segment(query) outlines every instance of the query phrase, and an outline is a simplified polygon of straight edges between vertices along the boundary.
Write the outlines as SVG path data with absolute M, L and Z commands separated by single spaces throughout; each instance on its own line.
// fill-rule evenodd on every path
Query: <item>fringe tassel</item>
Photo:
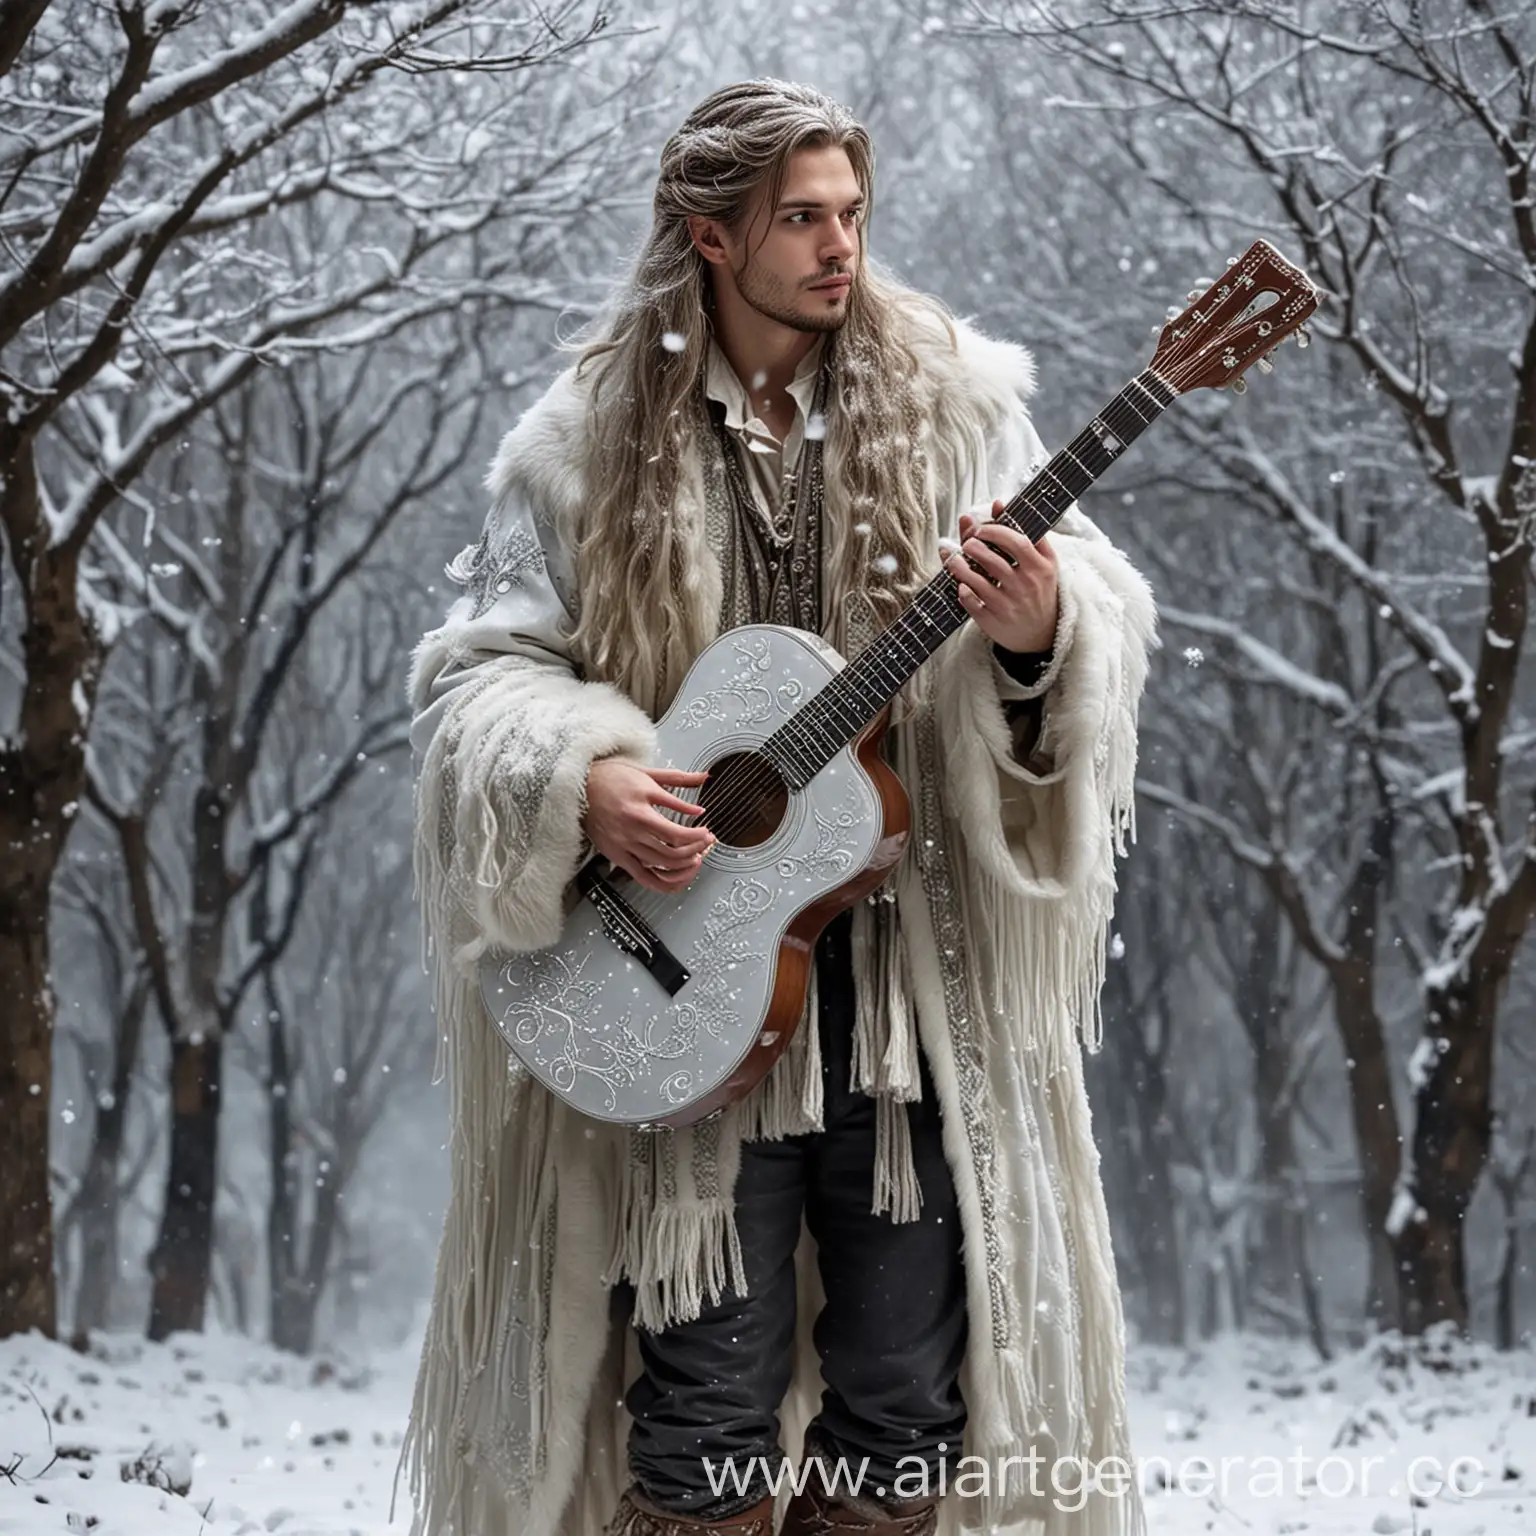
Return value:
M 912 992 L 904 934 L 900 926 L 897 906 L 890 904 L 888 930 L 881 960 L 884 982 L 883 993 L 888 1037 L 882 1058 L 878 1085 L 882 1093 L 907 1102 L 921 1098 L 921 1082 L 915 1012 L 910 1003 Z
M 640 1327 L 654 1332 L 698 1315 L 707 1297 L 711 1305 L 722 1299 L 727 1283 L 738 1296 L 747 1292 L 743 1258 L 731 1199 L 716 1199 L 683 1205 L 658 1205 L 647 1225 L 643 1256 L 638 1271 L 631 1275 L 636 1295 L 634 1322 Z
M 1047 1081 L 1061 1071 L 1080 1047 L 1096 1053 L 1102 1046 L 1101 991 L 1106 968 L 1109 926 L 1115 889 L 1112 877 L 1084 895 L 1070 912 L 1062 903 L 1024 898 L 1002 887 L 986 870 L 972 868 L 977 891 L 969 906 L 982 923 L 989 949 L 986 959 L 992 971 L 992 1015 L 1006 1018 L 1010 1030 Z
M 908 1106 L 886 1094 L 880 1094 L 876 1101 L 876 1144 L 872 1212 L 877 1215 L 888 1210 L 893 1223 L 913 1222 L 919 1219 L 922 1197 L 913 1157 Z
M 895 901 L 878 899 L 855 908 L 852 941 L 855 969 L 855 1013 L 850 1086 L 877 1099 L 877 1129 L 871 1200 L 873 1214 L 888 1212 L 895 1223 L 919 1220 L 922 1197 L 915 1170 L 906 1105 L 922 1096 L 915 1014 L 909 1002 L 910 988 L 904 942 Z
M 805 1054 L 802 1072 L 799 1105 L 800 1121 L 808 1130 L 820 1130 L 824 1123 L 824 1092 L 819 1023 L 819 995 L 815 969 L 813 965 L 808 992 L 807 1015 L 800 1028 L 805 1038 Z
M 883 997 L 881 958 L 883 936 L 881 918 L 886 903 L 865 901 L 855 907 L 850 938 L 853 961 L 855 1012 L 850 1067 L 850 1088 L 869 1094 L 877 1092 L 880 1060 L 884 1053 L 886 1020 L 881 1004 Z
M 609 1258 L 603 1274 L 603 1285 L 610 1288 L 624 1278 L 638 1275 L 642 1264 L 649 1217 L 654 1204 L 653 1147 L 651 1135 L 631 1129 L 627 1134 L 626 1155 L 619 1182 L 619 1193 L 615 1206 Z
M 821 1129 L 823 1112 L 816 970 L 811 967 L 806 1006 L 794 1036 L 766 1078 L 735 1110 L 741 1140 L 779 1140 L 788 1136 Z

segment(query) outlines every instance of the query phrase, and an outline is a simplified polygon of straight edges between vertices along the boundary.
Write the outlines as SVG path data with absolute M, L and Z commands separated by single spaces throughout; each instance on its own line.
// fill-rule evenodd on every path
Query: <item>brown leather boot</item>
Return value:
M 888 1504 L 842 1492 L 828 1496 L 820 1478 L 813 1472 L 806 1480 L 803 1490 L 791 1498 L 779 1536 L 933 1536 L 938 1522 L 938 1498 L 933 1496 Z
M 771 1495 L 746 1510 L 720 1520 L 709 1521 L 663 1510 L 651 1502 L 636 1485 L 631 1485 L 622 1495 L 616 1512 L 607 1529 L 606 1536 L 772 1536 L 774 1500 Z

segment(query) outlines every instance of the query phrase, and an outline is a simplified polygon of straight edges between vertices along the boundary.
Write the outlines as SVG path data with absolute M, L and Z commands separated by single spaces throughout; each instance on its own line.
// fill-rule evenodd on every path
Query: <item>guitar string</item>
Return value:
M 943 631 L 940 643 L 970 616 L 938 576 L 916 596 L 905 612 L 851 666 L 836 675 L 803 708 L 803 712 L 846 717 L 832 720 L 843 739 L 833 750 L 841 750 L 869 724 L 888 699 L 873 707 L 859 685 L 876 680 L 867 674 L 877 670 L 885 671 L 881 680 L 892 695 L 935 649 L 914 635 L 914 621 L 924 621 Z M 793 768 L 817 770 L 828 759 L 827 742 L 817 733 L 820 722 L 805 726 L 797 714 L 780 729 Z M 1061 516 L 1048 502 L 1049 490 L 1042 485 L 1040 497 L 1016 496 L 999 520 L 1015 527 L 1026 513 L 1040 524 L 1037 539 Z M 1099 440 L 1090 428 L 1066 451 L 1084 472 L 1086 485 L 1098 477 L 1082 463 Z M 744 786 L 739 774 L 728 783 L 733 795 L 718 791 L 714 802 L 718 814 L 728 817 L 741 808 L 739 797 Z M 774 788 L 774 776 L 766 771 L 747 782 L 757 791 Z M 1073 492 L 1047 469 L 1037 480 L 1048 474 L 1071 500 Z M 955 622 L 942 625 L 932 611 L 936 602 L 943 617 Z M 1043 500 L 1052 516 L 1043 515 L 1035 503 Z M 916 655 L 908 648 L 906 641 L 917 641 Z
M 1092 424 L 1055 456 L 1006 504 L 999 520 L 1037 540 L 1050 530 L 1077 497 L 1049 466 L 1065 453 L 1088 477 L 1083 489 L 1090 487 L 1116 461 L 1116 450 L 1107 448 Z M 924 601 L 936 598 L 950 615 L 958 613 L 962 624 L 970 614 L 953 606 L 959 599 L 935 578 L 916 595 L 901 616 L 879 635 L 862 657 L 837 674 L 802 709 L 819 709 L 823 717 L 844 707 L 853 716 L 853 735 L 833 749 L 831 756 L 844 749 L 878 715 L 883 704 L 870 713 L 868 699 L 851 690 L 849 673 L 872 652 L 874 662 L 882 666 L 888 659 L 884 653 L 893 647 L 902 662 L 915 663 L 899 632 L 912 614 L 936 623 L 923 609 Z M 770 760 L 758 754 L 743 755 L 716 784 L 709 816 L 682 824 L 706 827 L 728 845 L 757 820 L 765 796 L 787 789 L 781 773 Z M 1141 380 L 1151 369 L 1129 382 L 1093 420 L 1127 445 L 1167 407 Z M 792 764 L 797 768 L 812 768 L 811 778 L 830 759 L 815 725 L 799 722 L 800 710 L 773 734 L 783 734 L 784 743 L 807 760 Z M 1123 405 L 1136 417 L 1135 433 L 1116 430 L 1107 418 Z M 629 900 L 632 909 L 642 917 L 660 914 L 659 902 Z M 1134 404 L 1129 391 L 1139 387 L 1156 408 L 1148 415 Z M 925 651 L 920 641 L 915 664 L 910 665 L 897 687 L 932 655 L 937 646 Z M 1045 481 L 1049 478 L 1067 498 L 1059 510 L 1052 503 Z M 1017 520 L 1027 514 L 1042 524 L 1038 534 L 1019 527 Z M 1103 454 L 1103 468 L 1091 472 L 1084 461 Z M 647 893 L 671 902 L 684 892 Z M 946 640 L 959 626 L 951 626 L 942 637 Z M 675 818 L 682 814 L 662 812 Z
M 1057 523 L 1074 500 L 1090 487 L 1117 461 L 1116 451 L 1105 446 L 1094 427 L 1101 426 L 1125 440 L 1116 447 L 1127 446 L 1185 390 L 1212 344 L 1195 329 L 1189 338 L 1179 338 L 1168 348 L 1162 373 L 1149 366 L 1129 382 L 1082 433 L 1056 455 L 1006 504 L 1000 520 L 1022 532 L 1016 520 L 1027 513 L 1044 524 L 1039 534 L 1028 534 L 1036 542 Z M 728 816 L 734 809 L 738 820 L 722 825 L 715 835 L 722 843 L 746 830 L 757 816 L 764 794 L 781 790 L 792 792 L 772 762 L 754 754 L 739 759 L 718 783 L 719 796 L 710 812 Z M 913 662 L 895 633 L 911 614 L 937 624 L 920 606 L 926 598 L 939 594 L 941 606 L 954 612 L 958 589 L 945 589 L 936 578 L 918 593 L 901 616 L 881 633 L 863 655 L 833 677 L 802 710 L 821 704 L 823 713 L 840 702 L 836 693 L 847 691 L 854 665 L 871 657 L 875 665 L 884 666 L 889 659 L 884 652 L 893 646 L 902 662 Z M 810 746 L 811 778 L 831 759 L 823 751 L 825 743 L 817 739 L 814 725 L 797 728 L 799 710 L 774 733 L 802 750 Z M 642 921 L 646 921 L 645 907 L 653 908 L 652 917 L 661 915 L 659 902 L 620 901 L 612 914 L 638 947 L 646 947 L 647 940 L 625 911 L 626 904 Z M 853 743 L 884 704 L 868 716 L 868 700 L 854 691 L 854 697 L 844 700 L 854 712 L 856 724 L 853 734 L 832 750 L 832 757 Z M 1050 466 L 1065 454 L 1088 478 L 1082 490 L 1074 494 Z M 971 615 L 959 609 L 960 624 L 951 626 L 937 644 L 924 652 L 920 641 L 918 659 L 896 684 L 896 691 Z M 1133 433 L 1118 432 L 1109 420 L 1110 413 L 1123 403 L 1139 420 Z M 1067 504 L 1059 510 L 1053 508 L 1042 483 L 1048 475 L 1067 496 Z M 1156 407 L 1150 416 L 1134 405 L 1129 392 L 1138 387 Z M 1108 455 L 1104 468 L 1094 471 L 1083 461 L 1095 447 Z M 1142 381 L 1149 375 L 1171 392 L 1168 400 L 1160 400 Z M 687 893 L 685 889 L 661 897 L 670 903 Z M 1291 333 L 1286 329 L 1267 350 L 1272 350 Z M 1043 515 L 1035 504 L 1038 485 L 1038 498 L 1050 515 Z M 707 819 L 688 823 L 714 828 Z M 1281 299 L 1281 322 L 1288 318 L 1284 311 L 1286 301 Z M 1196 314 L 1201 326 L 1208 322 Z
M 1036 541 L 1052 528 L 1075 499 L 1094 484 L 1117 459 L 1115 450 L 1106 449 L 1094 425 L 1104 426 L 1127 446 L 1183 392 L 1194 370 L 1214 344 L 1196 331 L 1169 347 L 1161 373 L 1148 366 L 1119 392 L 1081 433 L 1056 455 L 1011 499 L 998 520 L 1017 528 L 1017 519 L 1027 512 L 1044 523 L 1040 533 L 1028 535 Z M 811 778 L 830 759 L 816 733 L 817 726 L 800 723 L 798 715 L 819 705 L 823 716 L 844 706 L 854 715 L 855 729 L 830 755 L 845 749 L 866 729 L 871 718 L 867 699 L 848 690 L 852 667 L 872 654 L 874 664 L 885 665 L 887 649 L 894 648 L 903 663 L 913 661 L 896 633 L 911 614 L 935 622 L 921 607 L 922 601 L 936 593 L 932 581 L 859 659 L 834 677 L 774 734 L 808 759 L 793 766 L 812 767 Z M 773 762 L 757 754 L 743 755 L 716 784 L 709 815 L 686 825 L 707 827 L 724 844 L 749 829 L 758 817 L 764 796 L 781 791 L 793 792 Z M 1089 476 L 1084 487 L 1075 494 L 1050 466 L 1064 455 Z M 1108 417 L 1118 406 L 1126 406 L 1138 419 L 1134 434 L 1116 432 Z M 1048 476 L 1067 497 L 1067 507 L 1053 508 L 1043 482 Z M 1149 415 L 1136 406 L 1129 391 L 1138 387 L 1153 403 L 1155 410 Z M 1142 381 L 1149 375 L 1171 392 L 1169 400 L 1160 400 Z M 1093 472 L 1085 462 L 1095 448 L 1109 455 L 1102 468 Z M 924 652 L 919 644 L 919 656 L 906 677 L 929 658 L 937 647 Z M 684 892 L 650 893 L 671 901 Z M 1042 515 L 1035 501 L 1043 503 L 1050 515 Z M 961 623 L 971 615 L 960 609 Z M 957 601 L 949 591 L 943 597 Z M 663 813 L 675 818 L 682 813 Z
M 687 825 L 705 825 L 726 843 L 746 829 L 758 815 L 762 796 L 785 787 L 771 760 L 756 754 L 732 764 L 723 781 L 716 781 L 710 818 Z M 897 659 L 886 654 L 893 648 L 908 667 L 896 687 L 933 653 L 919 644 L 919 656 L 915 660 L 902 642 L 901 629 L 914 614 L 933 623 L 937 621 L 924 609 L 937 597 L 946 614 L 964 621 L 969 615 L 946 589 L 931 582 L 858 660 L 884 667 Z M 1048 465 L 1005 508 L 1000 520 L 1017 528 L 1017 520 L 1028 513 L 1042 526 L 1031 538 L 1040 538 L 1063 515 L 1050 502 L 1049 487 L 1042 484 L 1048 477 L 1071 502 L 1076 495 Z M 808 711 L 820 705 L 823 716 L 845 709 L 853 718 L 853 731 L 833 752 L 843 750 L 868 724 L 884 705 L 871 711 L 868 698 L 852 689 L 846 673 L 839 673 L 803 707 Z M 1091 426 L 1056 457 L 1068 456 L 1085 475 L 1085 490 L 1115 461 L 1114 450 L 1107 449 Z M 825 740 L 816 735 L 816 725 L 802 726 L 798 714 L 782 727 L 786 744 L 810 760 L 791 763 L 794 767 L 816 771 L 828 760 Z M 1112 432 L 1113 427 L 1104 422 L 1114 405 L 1126 405 L 1139 419 L 1137 433 L 1158 414 L 1146 415 L 1127 398 L 1130 388 L 1140 386 L 1160 412 L 1166 406 L 1138 380 L 1132 381 L 1096 419 Z M 1095 472 L 1084 462 L 1097 454 L 1105 456 L 1103 467 Z M 1043 502 L 1051 516 L 1041 513 L 1037 502 Z M 845 730 L 849 722 L 834 721 Z
M 936 598 L 947 616 L 958 618 L 962 624 L 969 616 L 948 588 L 938 585 L 937 578 L 917 594 L 902 616 L 891 624 L 851 666 L 889 668 L 883 681 L 895 691 L 937 648 L 920 646 L 915 658 L 901 641 L 910 635 L 912 616 L 936 625 L 936 619 L 928 610 Z M 1036 539 L 1048 532 L 1064 511 L 1050 505 L 1048 488 L 1039 484 L 1049 476 L 1071 503 L 1077 495 L 1047 466 L 1008 504 L 999 520 Z M 835 675 L 803 708 L 808 712 L 820 705 L 823 716 L 836 711 L 852 714 L 850 735 L 833 751 L 840 751 L 863 730 L 885 704 L 871 710 L 869 699 L 852 687 L 848 669 Z M 1085 475 L 1085 490 L 1115 461 L 1113 452 L 1105 449 L 1097 433 L 1090 427 L 1057 455 L 1069 457 Z M 807 754 L 811 761 L 794 763 L 795 768 L 818 767 L 827 760 L 826 742 L 815 734 L 816 726 L 801 730 L 797 716 L 780 728 L 790 745 Z M 723 815 L 742 808 L 752 813 L 756 806 L 742 807 L 738 798 L 745 786 L 738 777 L 726 782 L 733 793 L 729 800 L 718 790 L 714 808 Z M 764 771 L 750 787 L 758 792 L 774 789 L 777 776 Z M 1139 418 L 1138 433 L 1156 416 L 1142 414 L 1122 393 L 1111 405 L 1125 403 Z M 1084 460 L 1093 458 L 1095 449 L 1108 455 L 1101 470 L 1090 470 Z M 1018 520 L 1027 514 L 1041 524 L 1038 534 L 1018 526 Z M 1037 502 L 1044 502 L 1050 515 L 1042 514 Z M 847 731 L 850 722 L 843 720 L 834 722 Z M 959 625 L 945 629 L 944 639 Z M 1164 404 L 1151 396 L 1160 411 Z M 1040 495 L 1028 495 L 1039 486 Z M 1110 414 L 1107 407 L 1098 420 Z M 761 764 L 762 757 L 747 760 Z M 894 649 L 900 658 L 889 654 Z
M 1177 337 L 1166 349 L 1162 374 L 1151 365 L 1129 383 L 1099 414 L 1097 422 L 1113 428 L 1107 419 L 1116 406 L 1126 405 L 1140 420 L 1136 428 L 1136 436 L 1181 393 L 1192 375 L 1192 370 L 1213 347 L 1214 342 L 1206 337 L 1201 329 L 1193 329 L 1188 337 Z M 1092 456 L 1085 451 L 1102 445 L 1101 440 L 1091 425 L 1047 464 L 1040 475 L 1016 495 L 1005 510 L 1003 519 L 1011 524 L 1023 512 L 1033 513 L 1045 525 L 1039 534 L 1030 536 L 1038 539 L 1063 515 L 1047 505 L 1055 517 L 1042 517 L 1032 502 L 1030 493 L 1041 478 L 1048 475 L 1067 496 L 1069 503 L 1094 483 L 1116 461 L 1113 449 L 1108 451 L 1108 458 L 1102 469 L 1094 471 L 1084 463 L 1084 458 Z M 770 763 L 755 776 L 742 781 L 739 771 L 735 780 L 727 779 L 724 786 L 735 793 L 729 795 L 718 789 L 714 809 L 728 817 L 733 809 L 749 818 L 755 814 L 756 806 L 741 804 L 742 793 L 759 795 L 784 785 Z M 855 719 L 855 727 L 849 740 L 855 739 L 869 718 L 867 701 L 856 695 L 851 699 L 839 696 L 834 684 L 848 682 L 846 674 L 839 674 L 809 702 L 825 700 L 831 705 L 848 704 Z M 1051 469 L 1050 464 L 1063 455 L 1071 459 L 1085 474 L 1085 482 L 1081 490 L 1075 493 Z M 807 742 L 797 725 L 798 713 L 781 728 L 787 744 L 805 750 Z M 904 613 L 902 618 L 888 628 L 866 655 L 881 665 L 886 660 L 879 642 L 891 637 L 894 643 L 894 631 L 908 616 Z M 1132 388 L 1140 388 L 1153 402 L 1156 409 L 1151 416 L 1145 415 L 1135 404 L 1130 394 Z M 1171 399 L 1161 400 L 1148 389 L 1142 381 L 1147 374 L 1171 390 Z M 826 759 L 821 744 L 814 735 L 814 727 L 809 727 L 812 732 L 809 742 L 811 761 L 821 756 L 823 765 Z M 921 611 L 920 604 L 931 593 L 926 588 L 906 611 L 926 618 L 930 616 Z M 1283 309 L 1285 301 L 1281 294 L 1270 288 L 1258 287 L 1249 304 L 1265 293 L 1273 293 Z M 751 822 L 738 820 L 729 830 L 738 833 Z M 970 616 L 965 610 L 957 608 L 952 611 L 963 621 Z M 1207 316 L 1200 316 L 1197 310 L 1196 319 L 1200 328 L 1209 323 Z M 912 661 L 898 642 L 896 647 L 901 653 L 903 661 Z M 729 840 L 729 833 L 723 828 L 716 832 L 724 840 Z M 1288 332 L 1284 332 L 1267 350 L 1273 350 Z M 919 656 L 916 665 L 921 665 L 932 652 Z M 690 825 L 711 825 L 707 819 Z M 1262 324 L 1256 315 L 1252 323 Z M 760 758 L 747 761 L 762 763 Z M 794 765 L 805 768 L 805 762 Z M 1130 441 L 1132 434 L 1123 434 Z M 973 569 L 980 569 L 972 561 Z M 895 684 L 901 686 L 902 679 Z
M 1120 432 L 1129 442 L 1162 413 L 1183 390 L 1174 380 L 1184 378 L 1189 369 L 1212 344 L 1196 334 L 1186 342 L 1176 341 L 1168 350 L 1168 357 L 1174 361 L 1161 374 L 1150 367 L 1130 382 L 1100 413 L 1096 420 L 1113 432 L 1115 425 L 1107 419 L 1117 406 L 1126 406 L 1139 418 L 1134 433 Z M 1030 536 L 1037 539 L 1050 529 L 1063 513 L 1050 506 L 1047 491 L 1042 490 L 1038 498 L 1031 495 L 1039 481 L 1048 476 L 1067 497 L 1069 503 L 1091 486 L 1116 460 L 1114 450 L 1109 450 L 1107 459 L 1100 470 L 1091 470 L 1084 460 L 1093 456 L 1091 450 L 1102 447 L 1101 439 L 1093 427 L 1088 427 L 1053 458 L 1068 457 L 1086 475 L 1082 490 L 1075 492 L 1048 465 L 1006 507 L 1001 520 L 1017 527 L 1015 520 L 1023 513 L 1033 514 L 1044 525 L 1039 533 Z M 727 817 L 735 810 L 739 818 L 728 827 L 712 828 L 725 841 L 748 826 L 757 806 L 741 804 L 743 792 L 758 796 L 784 786 L 771 764 L 758 757 L 747 760 L 760 766 L 760 772 L 743 780 L 738 769 L 735 779 L 725 780 L 725 789 L 718 790 L 713 810 Z M 807 710 L 822 700 L 834 708 L 847 707 L 856 722 L 843 746 L 855 738 L 877 711 L 869 712 L 866 700 L 856 693 L 849 699 L 846 686 L 849 676 L 841 672 L 805 706 Z M 895 634 L 898 626 L 912 614 L 936 622 L 922 608 L 923 599 L 933 595 L 931 589 L 924 589 L 898 621 L 888 628 L 858 661 L 871 660 L 882 667 L 890 659 L 883 653 L 894 645 L 904 662 L 913 662 Z M 828 760 L 821 741 L 812 733 L 808 741 L 798 722 L 798 714 L 780 728 L 786 744 L 808 754 L 815 772 Z M 1129 392 L 1138 387 L 1152 402 L 1155 408 L 1150 416 L 1136 406 Z M 1172 391 L 1169 400 L 1159 399 L 1142 381 L 1147 374 Z M 1042 516 L 1034 503 L 1036 499 L 1044 501 L 1052 516 Z M 951 610 L 963 623 L 970 615 L 961 607 Z M 933 651 L 929 650 L 919 656 L 915 665 L 921 665 Z M 707 819 L 690 825 L 712 825 Z M 906 677 L 901 677 L 894 685 L 898 689 Z M 809 764 L 802 762 L 794 765 L 803 768 Z M 835 722 L 847 729 L 846 722 Z

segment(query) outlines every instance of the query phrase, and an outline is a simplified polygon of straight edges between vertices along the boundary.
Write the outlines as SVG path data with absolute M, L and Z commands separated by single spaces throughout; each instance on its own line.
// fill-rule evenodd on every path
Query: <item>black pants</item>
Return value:
M 853 1012 L 850 919 L 846 913 L 828 928 L 817 950 L 824 1099 L 823 1131 L 779 1140 L 744 1142 L 734 1201 L 749 1294 L 725 1299 L 688 1323 L 638 1335 L 644 1369 L 624 1400 L 634 1420 L 629 1449 L 632 1475 L 654 1503 L 702 1519 L 722 1518 L 757 1501 L 768 1491 L 757 1462 L 750 1493 L 729 1482 L 715 1495 L 704 1465 L 732 1458 L 743 1473 L 754 1456 L 779 1465 L 779 1409 L 790 1380 L 797 1307 L 793 1258 L 804 1217 L 815 1240 L 826 1303 L 812 1330 L 827 1387 L 813 1428 L 820 1446 L 846 1460 L 852 1475 L 868 1457 L 864 1492 L 887 1491 L 903 1472 L 905 1489 L 926 1462 L 929 1487 L 937 1488 L 939 1462 L 958 1459 L 966 1412 L 958 1383 L 967 1327 L 960 1224 L 952 1180 L 941 1146 L 939 1107 L 925 1062 L 921 1101 L 908 1106 L 915 1164 L 923 1195 L 920 1221 L 897 1224 L 870 1211 L 876 1116 L 875 1099 L 849 1089 Z

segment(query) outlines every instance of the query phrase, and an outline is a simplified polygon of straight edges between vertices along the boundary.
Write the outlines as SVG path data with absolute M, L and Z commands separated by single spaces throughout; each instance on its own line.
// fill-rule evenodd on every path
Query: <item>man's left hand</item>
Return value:
M 960 550 L 950 555 L 944 564 L 957 581 L 960 601 L 985 635 L 1006 650 L 1023 653 L 1048 651 L 1053 643 L 1060 612 L 1056 558 L 1047 536 L 1036 543 L 1022 532 L 996 522 L 979 522 L 967 514 L 960 514 Z M 994 519 L 1004 508 L 1000 499 L 992 504 Z M 976 571 L 967 561 L 967 556 L 982 568 Z

